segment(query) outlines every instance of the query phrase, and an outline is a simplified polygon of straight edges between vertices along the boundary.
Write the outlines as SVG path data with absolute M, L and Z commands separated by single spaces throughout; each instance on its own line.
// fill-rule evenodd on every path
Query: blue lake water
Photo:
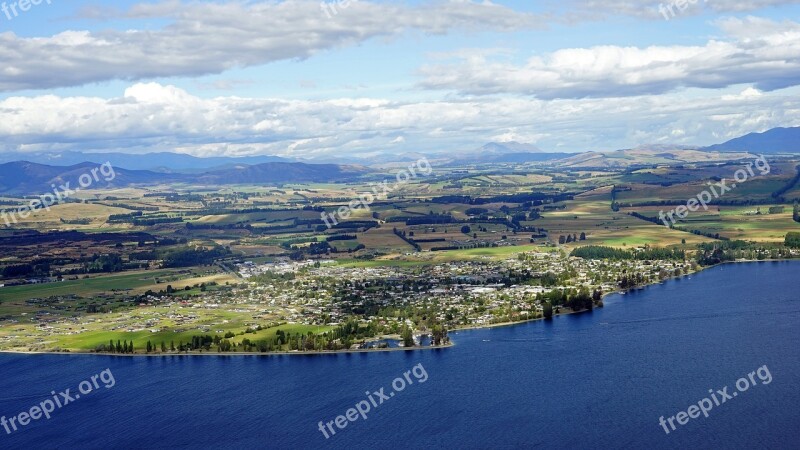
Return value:
M 80 382 L 109 367 L 116 385 L 100 389 L 9 435 L 0 427 L 0 448 L 139 448 L 386 448 L 797 448 L 800 443 L 800 299 L 797 288 L 799 262 L 771 262 L 724 266 L 628 294 L 608 296 L 605 308 L 587 313 L 509 327 L 451 333 L 455 347 L 438 350 L 319 356 L 126 358 L 44 355 L 0 355 L 0 414 L 11 417 L 49 397 L 50 392 L 71 388 L 74 395 Z M 710 395 L 708 389 L 721 390 L 766 364 L 773 379 L 766 385 L 757 377 L 755 386 L 667 435 L 659 423 L 660 416 L 673 416 Z M 394 380 L 421 363 L 428 378 L 423 384 L 413 371 L 408 378 L 414 382 L 342 430 L 326 439 L 317 423 L 332 421 L 382 387 L 388 395 Z

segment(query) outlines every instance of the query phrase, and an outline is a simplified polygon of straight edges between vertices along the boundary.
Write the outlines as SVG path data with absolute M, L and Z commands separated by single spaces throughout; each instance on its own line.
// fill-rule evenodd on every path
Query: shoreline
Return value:
M 451 342 L 447 344 L 436 346 L 425 346 L 401 347 L 377 349 L 358 349 L 327 351 L 293 351 L 271 352 L 218 352 L 214 351 L 200 352 L 150 353 L 139 353 L 127 354 L 81 351 L 60 351 L 56 352 L 40 351 L 35 352 L 29 351 L 18 351 L 0 350 L 0 354 L 31 355 L 98 356 L 123 357 L 151 357 L 192 356 L 261 356 L 265 357 L 274 356 L 307 356 L 349 354 L 382 352 L 417 351 L 443 349 L 453 347 L 455 344 Z
M 271 352 L 195 352 L 173 353 L 141 353 L 125 354 L 82 351 L 37 351 L 26 351 L 0 350 L 0 354 L 31 355 L 88 355 L 122 357 L 160 357 L 183 356 L 304 356 L 350 354 L 445 349 L 456 346 L 451 340 L 448 344 L 436 346 L 423 346 L 407 347 L 338 350 L 332 351 L 293 351 Z M 745 260 L 726 261 L 711 266 L 701 267 L 697 270 L 689 273 L 671 277 L 652 283 L 625 290 L 619 289 L 602 294 L 602 299 L 612 294 L 624 294 L 633 290 L 642 289 L 668 281 L 691 276 L 713 268 L 720 267 L 726 264 L 743 264 L 769 262 L 778 262 L 799 261 L 798 257 L 787 259 Z M 511 326 L 546 320 L 543 316 L 519 321 L 504 322 L 486 325 L 458 327 L 448 331 L 448 333 Z M 554 314 L 553 318 L 588 312 L 601 307 L 596 307 L 591 310 L 586 309 L 577 311 L 562 312 L 558 314 Z
M 546 320 L 544 317 L 539 317 L 535 318 L 531 318 L 517 321 L 512 321 L 476 326 L 465 326 L 452 329 L 448 331 L 448 333 L 452 332 L 472 330 L 488 329 L 502 327 L 510 326 Z M 563 312 L 556 314 L 554 312 L 553 318 L 557 317 L 583 313 L 591 311 L 596 308 L 603 308 L 595 306 L 592 310 L 587 309 L 576 311 Z M 618 291 L 608 293 L 610 294 L 620 292 Z

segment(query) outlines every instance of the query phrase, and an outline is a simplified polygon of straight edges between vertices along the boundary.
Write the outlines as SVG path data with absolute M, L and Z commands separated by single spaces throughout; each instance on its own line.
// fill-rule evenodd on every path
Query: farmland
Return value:
M 268 342 L 268 349 L 338 348 L 377 333 L 399 335 L 406 327 L 418 333 L 442 326 L 448 317 L 400 320 L 406 310 L 363 304 L 351 296 L 334 307 L 325 302 L 339 294 L 320 289 L 325 295 L 295 286 L 292 276 L 304 279 L 313 266 L 297 266 L 288 276 L 267 272 L 264 290 L 241 275 L 241 267 L 324 263 L 368 277 L 376 271 L 400 271 L 400 277 L 445 266 L 477 264 L 495 267 L 482 283 L 507 277 L 505 266 L 529 254 L 564 258 L 575 248 L 590 246 L 632 250 L 671 248 L 687 253 L 686 265 L 663 262 L 667 273 L 685 271 L 699 246 L 740 240 L 767 247 L 752 252 L 777 252 L 787 234 L 800 229 L 792 214 L 800 187 L 793 184 L 798 160 L 788 157 L 773 159 L 769 174 L 760 174 L 668 227 L 658 221 L 659 214 L 676 209 L 721 179 L 729 177 L 753 155 L 731 154 L 727 160 L 717 154 L 709 158 L 688 151 L 681 162 L 635 153 L 554 163 L 535 163 L 436 168 L 430 175 L 399 183 L 382 195 L 376 187 L 384 180 L 395 181 L 393 167 L 343 183 L 207 186 L 181 185 L 84 191 L 73 200 L 33 214 L 0 231 L 0 349 L 91 351 L 117 341 L 175 342 L 179 346 L 199 336 L 213 336 L 216 346 L 224 339 L 241 350 L 251 341 Z M 497 304 L 496 317 L 517 317 L 515 306 Z M 24 203 L 25 199 L 7 195 L 5 204 Z M 481 320 L 464 308 L 463 321 Z M 313 277 L 302 283 L 324 282 Z

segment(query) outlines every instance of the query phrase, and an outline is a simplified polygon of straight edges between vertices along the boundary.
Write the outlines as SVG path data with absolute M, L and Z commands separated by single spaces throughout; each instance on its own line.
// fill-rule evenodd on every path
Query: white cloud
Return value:
M 639 18 L 665 20 L 663 10 L 673 4 L 672 12 L 667 11 L 668 20 L 674 20 L 706 13 L 726 13 L 756 11 L 765 8 L 796 4 L 796 0 L 654 0 L 650 1 L 634 0 L 570 0 L 568 3 L 570 12 L 566 14 L 567 18 L 573 21 L 582 20 L 598 20 L 612 16 L 625 15 Z M 663 4 L 664 9 L 658 9 Z
M 419 70 L 424 79 L 420 84 L 423 88 L 453 90 L 466 95 L 504 94 L 508 93 L 529 95 L 544 99 L 633 96 L 647 94 L 659 94 L 686 87 L 709 88 L 721 88 L 744 83 L 753 83 L 759 89 L 768 91 L 800 84 L 800 24 L 793 22 L 778 23 L 751 17 L 746 19 L 730 19 L 720 23 L 721 28 L 736 35 L 725 40 L 712 40 L 702 46 L 653 46 L 644 48 L 611 46 L 563 49 L 544 56 L 533 56 L 522 66 L 481 56 L 466 58 L 457 63 L 428 65 Z
M 787 92 L 762 93 L 748 89 L 737 95 L 696 90 L 688 94 L 599 99 L 567 99 L 547 101 L 530 98 L 481 97 L 465 100 L 402 102 L 368 98 L 313 101 L 231 97 L 203 99 L 179 88 L 152 83 L 134 84 L 119 98 L 38 96 L 34 97 L 12 97 L 0 102 L 0 151 L 88 150 L 93 151 L 178 151 L 203 156 L 268 154 L 301 157 L 366 154 L 384 151 L 437 153 L 473 149 L 491 140 L 533 142 L 544 150 L 597 150 L 631 147 L 641 143 L 670 142 L 681 144 L 708 144 L 718 142 L 717 136 L 732 137 L 777 126 L 800 126 L 800 99 L 795 88 Z
M 453 30 L 472 32 L 485 30 L 510 31 L 540 27 L 543 19 L 532 14 L 522 13 L 488 1 L 442 0 L 414 7 L 403 4 L 377 3 L 366 1 L 352 2 L 349 7 L 330 18 L 322 11 L 319 0 L 285 0 L 252 2 L 190 2 L 170 1 L 152 4 L 138 4 L 125 14 L 111 9 L 92 8 L 82 11 L 85 17 L 165 18 L 172 22 L 160 29 L 109 30 L 100 32 L 73 30 L 47 37 L 20 37 L 11 32 L 0 33 L 0 59 L 5 67 L 0 72 L 0 91 L 55 88 L 109 80 L 142 80 L 165 77 L 217 74 L 233 68 L 257 66 L 276 61 L 307 58 L 319 52 L 358 44 L 372 38 L 397 36 L 411 30 L 429 34 L 445 34 Z
M 735 101 L 755 98 L 759 97 L 763 95 L 763 93 L 757 89 L 751 87 L 747 87 L 749 88 L 744 89 L 741 93 L 732 95 L 723 95 L 721 100 L 728 101 Z

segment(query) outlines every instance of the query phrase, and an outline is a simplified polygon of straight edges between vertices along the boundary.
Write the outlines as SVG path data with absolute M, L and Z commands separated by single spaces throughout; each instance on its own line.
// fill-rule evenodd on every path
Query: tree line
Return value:
M 612 260 L 639 260 L 643 261 L 654 260 L 686 260 L 686 251 L 679 248 L 657 248 L 645 247 L 644 249 L 632 250 L 627 250 L 604 246 L 596 246 L 592 245 L 574 249 L 569 256 L 579 257 L 584 259 L 601 260 L 605 259 Z

